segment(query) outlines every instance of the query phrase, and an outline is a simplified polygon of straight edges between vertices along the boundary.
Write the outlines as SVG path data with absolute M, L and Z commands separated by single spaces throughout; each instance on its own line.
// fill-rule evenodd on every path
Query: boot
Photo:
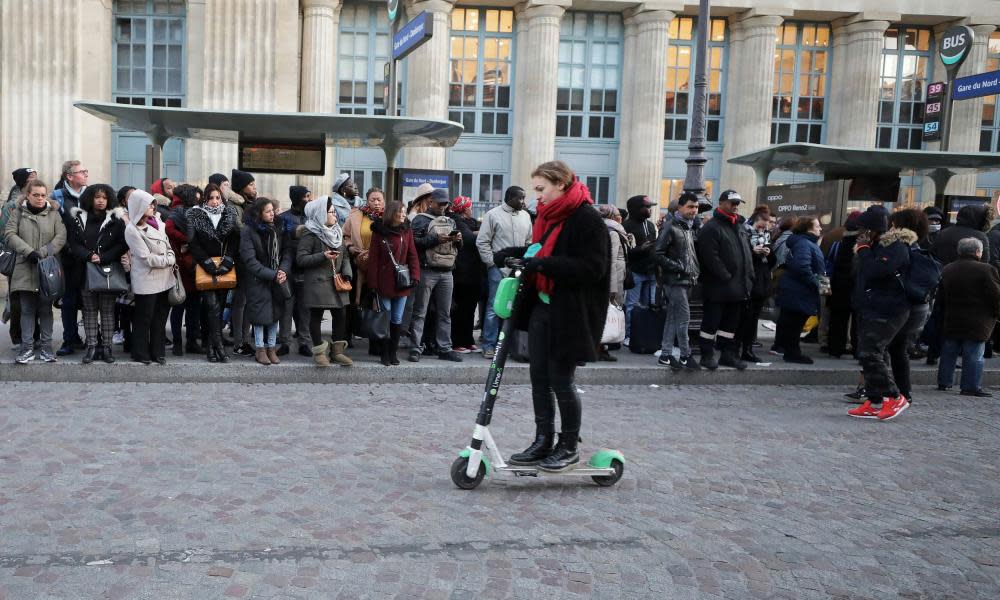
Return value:
M 267 352 L 265 348 L 255 348 L 255 359 L 259 364 L 269 366 L 272 364 L 268 357 Z
M 369 347 L 368 354 L 371 356 L 384 356 L 387 350 L 386 346 L 389 344 L 386 340 L 382 340 L 371 338 L 369 341 Z
M 383 344 L 388 345 L 388 357 L 390 358 L 392 365 L 397 366 L 401 363 L 398 358 L 398 351 L 400 344 L 400 339 L 402 327 L 400 324 L 390 324 L 390 339 L 387 341 L 383 340 Z
M 277 365 L 281 362 L 278 357 L 276 348 L 272 347 L 266 349 L 266 355 L 271 364 Z
M 186 345 L 186 349 L 187 353 L 192 354 L 205 354 L 206 350 L 203 346 L 199 344 L 198 339 L 188 341 Z
M 172 352 L 174 356 L 184 356 L 184 345 L 182 339 L 177 339 L 173 345 Z
M 224 348 L 223 343 L 217 343 L 215 346 L 215 352 L 217 359 L 219 363 L 229 363 L 230 359 Z
M 312 347 L 311 349 L 315 366 L 320 367 L 329 367 L 331 364 L 327 353 L 329 349 L 329 344 L 323 341 L 320 345 Z
M 392 366 L 393 364 L 392 360 L 394 356 L 392 352 L 392 344 L 390 340 L 386 339 L 387 340 L 377 340 L 377 346 L 373 343 L 380 351 L 380 361 L 383 366 Z
M 737 369 L 742 371 L 746 369 L 748 365 L 745 361 L 741 360 L 735 346 L 731 343 L 726 343 L 721 353 L 721 356 L 718 362 L 719 365 Z
M 353 366 L 353 361 L 344 353 L 347 347 L 348 343 L 347 341 L 334 341 L 331 345 L 331 357 L 334 362 L 342 366 L 349 367 Z
M 208 362 L 215 363 L 219 362 L 218 354 L 214 345 L 207 346 L 207 351 L 206 353 Z
M 560 472 L 565 471 L 574 467 L 579 463 L 579 458 L 578 447 L 579 435 L 578 431 L 560 433 L 558 442 L 552 453 L 538 464 L 538 468 L 545 471 L 554 472 Z
M 548 457 L 553 451 L 555 434 L 552 432 L 544 432 L 536 429 L 536 434 L 534 442 L 523 452 L 514 454 L 509 458 L 509 463 L 513 465 L 529 466 L 538 464 Z
M 714 340 L 701 340 L 700 345 L 701 352 L 700 365 L 704 368 L 710 370 L 716 370 L 720 364 L 715 357 Z
M 112 349 L 112 345 L 111 344 L 103 346 L 103 361 L 107 364 L 114 364 L 115 360 Z
M 90 364 L 94 362 L 96 349 L 94 346 L 88 346 L 85 354 L 82 360 L 82 364 Z

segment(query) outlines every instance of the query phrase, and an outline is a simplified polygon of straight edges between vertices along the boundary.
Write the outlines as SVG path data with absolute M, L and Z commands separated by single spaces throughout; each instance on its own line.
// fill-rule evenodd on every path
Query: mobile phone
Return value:
M 459 230 L 455 229 L 451 231 L 449 235 L 453 237 L 459 235 Z

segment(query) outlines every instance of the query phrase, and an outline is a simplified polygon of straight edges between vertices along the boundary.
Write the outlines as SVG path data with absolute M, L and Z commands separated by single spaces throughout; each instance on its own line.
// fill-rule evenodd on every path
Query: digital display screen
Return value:
M 242 141 L 239 144 L 239 153 L 238 168 L 245 171 L 263 173 L 314 175 L 324 175 L 325 167 L 325 144 L 296 144 Z

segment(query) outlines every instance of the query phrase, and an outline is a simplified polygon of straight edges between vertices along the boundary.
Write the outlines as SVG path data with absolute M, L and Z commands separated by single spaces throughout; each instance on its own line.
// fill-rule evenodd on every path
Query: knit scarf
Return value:
M 544 204 L 539 204 L 537 218 L 533 226 L 532 243 L 542 243 L 542 248 L 535 254 L 534 258 L 544 258 L 552 255 L 565 221 L 581 206 L 585 204 L 593 204 L 588 188 L 576 178 L 573 183 L 561 197 Z M 551 294 L 554 288 L 554 281 L 549 277 L 540 273 L 536 273 L 534 284 L 537 290 L 546 294 Z
M 728 220 L 734 225 L 737 223 L 738 218 L 739 214 L 731 214 L 724 211 L 720 208 L 716 208 L 716 213 L 722 216 Z
M 376 211 L 370 204 L 366 204 L 360 208 L 360 209 L 363 214 L 372 220 L 378 219 L 382 218 L 384 210 L 380 210 Z

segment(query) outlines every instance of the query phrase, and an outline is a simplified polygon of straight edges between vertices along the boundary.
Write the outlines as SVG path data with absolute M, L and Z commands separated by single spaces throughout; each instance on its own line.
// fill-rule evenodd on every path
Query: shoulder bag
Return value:
M 210 275 L 199 263 L 195 267 L 195 286 L 198 291 L 221 290 L 234 289 L 237 285 L 237 276 L 235 267 L 231 269 L 223 275 Z M 223 258 L 226 254 L 225 244 L 223 247 L 222 256 L 210 258 L 217 267 L 221 264 Z
M 85 290 L 92 293 L 112 293 L 119 294 L 128 290 L 128 283 L 124 269 L 119 261 L 105 265 L 90 262 L 86 262 L 86 271 Z M 100 256 L 100 247 L 96 253 Z
M 390 313 L 383 307 L 380 297 L 377 292 L 372 292 L 362 311 L 362 317 L 360 331 L 361 336 L 370 339 L 387 339 L 389 335 Z
M 395 258 L 391 247 L 387 240 L 383 238 L 382 240 L 386 247 L 391 261 L 393 265 L 395 278 L 395 285 L 397 290 L 405 290 L 410 289 L 416 286 L 416 282 L 413 281 L 408 265 L 400 265 Z
M 8 248 L 4 242 L 0 240 L 0 275 L 11 277 L 15 268 L 17 256 L 13 249 Z
M 58 256 L 48 256 L 38 261 L 39 287 L 39 294 L 42 300 L 46 302 L 52 302 L 62 297 L 64 293 L 65 287 L 62 265 Z
M 186 291 L 183 285 L 179 272 L 179 267 L 175 265 L 172 269 L 175 281 L 173 285 L 168 292 L 168 303 L 172 306 L 177 306 L 184 303 L 186 300 Z

